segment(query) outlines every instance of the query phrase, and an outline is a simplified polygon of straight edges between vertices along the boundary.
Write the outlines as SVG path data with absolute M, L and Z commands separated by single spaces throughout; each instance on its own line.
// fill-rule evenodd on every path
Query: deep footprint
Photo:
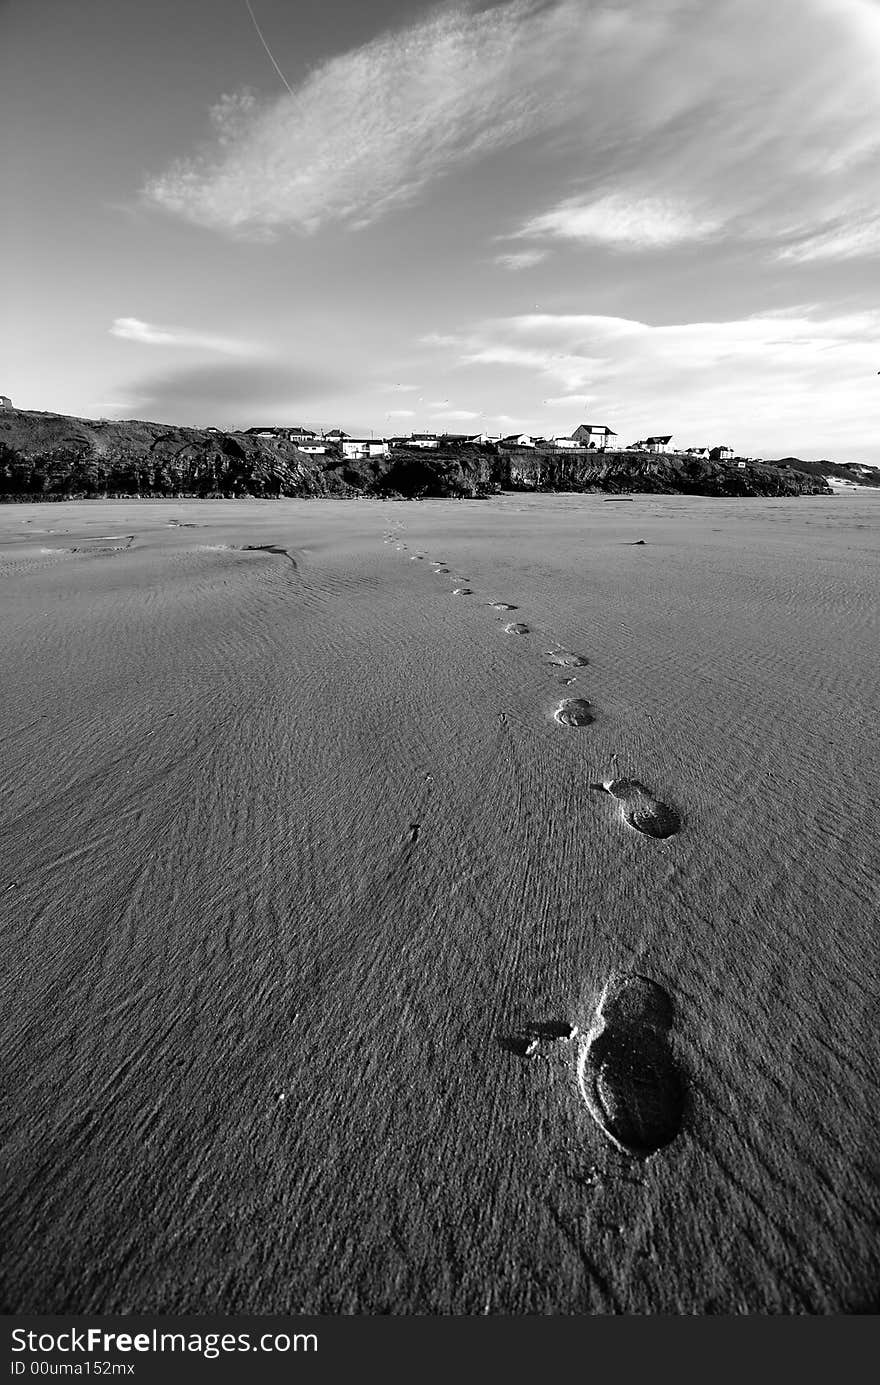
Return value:
M 466 587 L 454 588 L 452 594 L 458 596 L 465 596 L 473 594 L 472 589 Z
M 584 667 L 588 665 L 588 659 L 584 656 L 564 650 L 547 651 L 551 663 L 558 666 L 568 668 Z
M 644 785 L 635 780 L 620 779 L 605 782 L 602 787 L 620 803 L 622 815 L 627 825 L 637 831 L 655 838 L 666 838 L 678 832 L 681 827 L 681 817 L 675 809 L 656 799 Z
M 606 986 L 598 1009 L 596 1021 L 579 1055 L 578 1078 L 581 1091 L 592 1117 L 607 1136 L 621 1151 L 636 1157 L 646 1158 L 673 1141 L 681 1129 L 684 1106 L 684 1087 L 667 1039 L 674 1019 L 671 999 L 659 985 L 647 978 L 635 975 L 616 978 Z
M 560 724 L 573 727 L 582 727 L 590 725 L 595 719 L 590 709 L 590 704 L 588 700 L 580 698 L 572 698 L 564 701 L 558 706 L 554 714 L 555 720 Z
M 491 604 L 492 608 L 499 611 L 512 611 L 518 609 L 518 608 L 515 604 L 503 602 L 495 602 Z
M 506 633 L 511 634 L 524 635 L 530 633 L 529 628 L 526 624 L 516 622 L 507 624 L 503 627 Z

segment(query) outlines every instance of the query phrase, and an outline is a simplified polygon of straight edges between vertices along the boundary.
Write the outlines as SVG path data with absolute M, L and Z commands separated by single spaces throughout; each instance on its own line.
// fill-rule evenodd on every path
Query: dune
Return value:
M 870 490 L 797 500 L 640 496 L 624 508 L 594 495 L 497 496 L 481 502 L 171 501 L 0 506 L 4 714 L 0 747 L 0 902 L 6 953 L 3 1302 L 6 1313 L 835 1314 L 875 1308 L 878 1279 L 876 937 L 876 583 L 880 496 Z

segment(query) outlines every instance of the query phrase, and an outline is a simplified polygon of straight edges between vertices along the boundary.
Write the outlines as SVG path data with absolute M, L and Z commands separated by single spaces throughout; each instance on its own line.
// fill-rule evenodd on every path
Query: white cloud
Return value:
M 503 253 L 496 256 L 493 262 L 501 267 L 514 272 L 532 267 L 546 259 L 548 252 L 544 250 L 534 249 L 517 252 Z
M 475 411 L 446 409 L 441 413 L 432 414 L 432 417 L 439 418 L 446 420 L 471 420 L 480 417 L 479 413 Z
M 709 217 L 701 218 L 670 199 L 657 196 L 637 197 L 613 193 L 586 203 L 573 199 L 565 202 L 526 223 L 518 234 L 527 237 L 547 237 L 605 243 L 627 249 L 646 249 L 663 248 L 683 242 L 704 239 L 718 229 L 718 221 Z
M 487 321 L 458 337 L 459 363 L 514 366 L 534 376 L 535 392 L 550 379 L 589 387 L 590 410 L 623 433 L 670 432 L 695 442 L 716 441 L 722 432 L 732 443 L 755 451 L 771 447 L 800 448 L 815 456 L 816 439 L 823 439 L 826 453 L 830 446 L 865 447 L 880 433 L 880 390 L 877 383 L 876 343 L 880 334 L 880 310 L 823 316 L 816 309 L 801 309 L 722 322 L 700 322 L 654 326 L 637 321 L 592 315 L 527 315 Z M 583 409 L 585 396 L 574 392 L 545 399 L 551 407 L 570 398 L 573 415 Z
M 391 418 L 407 418 L 414 417 L 416 413 L 412 410 L 400 409 L 398 410 L 392 410 L 387 412 L 386 417 Z
M 209 333 L 203 333 L 180 327 L 159 326 L 133 317 L 121 317 L 115 319 L 109 330 L 114 337 L 142 344 L 191 349 L 233 356 L 252 357 L 266 354 L 262 348 L 254 344 Z
M 281 227 L 310 232 L 331 218 L 358 227 L 417 197 L 426 185 L 441 174 L 564 122 L 572 109 L 572 92 L 586 87 L 586 76 L 579 73 L 578 54 L 585 58 L 589 39 L 579 0 L 512 0 L 483 10 L 447 9 L 318 65 L 293 93 L 261 104 L 248 92 L 226 97 L 211 111 L 215 143 L 196 156 L 181 159 L 143 190 L 150 201 L 193 222 L 245 235 L 273 233 Z

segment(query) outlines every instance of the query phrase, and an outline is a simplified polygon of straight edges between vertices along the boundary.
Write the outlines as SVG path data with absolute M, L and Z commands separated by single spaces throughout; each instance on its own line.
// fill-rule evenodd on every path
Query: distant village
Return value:
M 616 443 L 617 433 L 607 426 L 582 423 L 569 435 L 538 436 L 526 433 L 506 435 L 487 433 L 415 433 L 385 438 L 353 436 L 337 428 L 321 434 L 303 427 L 253 427 L 245 430 L 249 436 L 290 442 L 306 453 L 323 454 L 332 451 L 351 459 L 386 456 L 394 449 L 441 449 L 464 446 L 539 448 L 543 450 L 670 453 L 679 451 L 671 445 L 672 435 L 654 435 L 622 447 Z M 734 450 L 725 443 L 712 446 L 689 447 L 678 454 L 706 460 L 726 461 L 735 459 Z M 739 459 L 744 462 L 762 460 L 750 457 Z M 208 432 L 224 431 L 209 427 Z

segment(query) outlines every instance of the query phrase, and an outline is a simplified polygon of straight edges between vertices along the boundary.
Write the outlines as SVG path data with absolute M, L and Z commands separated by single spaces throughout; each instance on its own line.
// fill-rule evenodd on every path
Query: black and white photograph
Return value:
M 848 1316 L 880 1313 L 880 1043 L 877 808 L 880 642 L 880 0 L 4 0 L 0 5 L 3 315 L 0 351 L 0 918 L 3 939 L 1 1311 L 15 1322 L 204 1319 Z M 38 1346 L 12 1346 L 12 1374 L 33 1374 Z

